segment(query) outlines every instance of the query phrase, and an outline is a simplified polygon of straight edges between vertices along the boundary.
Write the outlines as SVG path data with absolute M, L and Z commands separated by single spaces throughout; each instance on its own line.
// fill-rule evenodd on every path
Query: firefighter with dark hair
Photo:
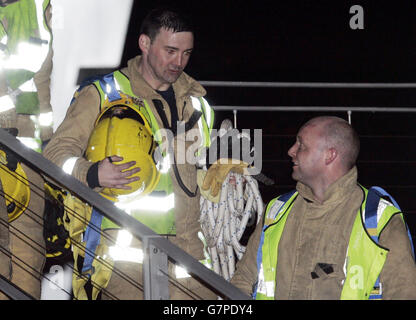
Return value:
M 206 91 L 198 82 L 183 72 L 190 58 L 194 45 L 194 35 L 192 27 L 184 16 L 173 10 L 155 9 L 149 13 L 143 22 L 138 41 L 142 54 L 129 60 L 127 67 L 96 79 L 78 90 L 64 120 L 55 133 L 45 150 L 44 155 L 67 172 L 97 191 L 118 189 L 119 193 L 115 202 L 122 206 L 122 200 L 130 197 L 132 183 L 140 182 L 141 159 L 134 159 L 115 151 L 89 161 L 85 156 L 92 152 L 88 148 L 96 128 L 95 123 L 104 110 L 106 104 L 124 100 L 124 96 L 133 101 L 132 106 L 143 115 L 157 144 L 162 145 L 161 135 L 164 129 L 172 133 L 173 153 L 161 153 L 158 169 L 160 177 L 153 191 L 135 203 L 134 209 L 131 214 L 158 234 L 163 235 L 198 260 L 204 259 L 203 244 L 198 237 L 199 225 L 199 190 L 197 186 L 197 167 L 194 163 L 175 161 L 179 155 L 183 156 L 191 144 L 185 136 L 192 129 L 200 143 L 199 148 L 209 147 L 214 118 L 213 111 L 205 98 Z M 99 224 L 107 236 L 123 243 L 127 256 L 113 250 L 106 256 L 112 255 L 114 266 L 119 272 L 113 272 L 107 284 L 103 278 L 97 276 L 97 281 L 104 285 L 102 298 L 139 299 L 143 298 L 141 268 L 143 256 L 141 242 L 115 227 L 110 221 L 100 220 Z M 187 287 L 187 291 L 180 290 L 177 286 L 170 286 L 170 298 L 175 299 L 187 299 L 195 297 L 195 291 L 203 290 L 196 280 L 189 278 L 177 278 L 180 287 Z M 90 272 L 98 269 L 86 267 L 84 262 L 83 271 L 87 277 L 95 275 Z M 128 136 L 133 133 L 124 130 L 124 135 Z M 82 290 L 79 297 L 86 298 Z M 118 116 L 112 115 L 115 124 Z M 180 131 L 180 124 L 183 124 L 184 131 Z M 185 150 L 179 150 L 181 145 L 185 146 Z M 128 275 L 129 281 L 120 272 Z M 107 247 L 118 247 L 111 243 Z M 136 287 L 132 282 L 140 283 Z

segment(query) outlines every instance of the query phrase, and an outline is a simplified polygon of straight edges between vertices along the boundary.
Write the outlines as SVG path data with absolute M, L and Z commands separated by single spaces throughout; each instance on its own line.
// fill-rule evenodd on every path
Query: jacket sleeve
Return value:
M 248 242 L 246 250 L 241 260 L 237 263 L 236 267 L 236 271 L 231 279 L 231 283 L 240 289 L 247 294 L 251 296 L 253 292 L 253 287 L 256 283 L 258 274 L 257 265 L 257 253 L 260 241 L 260 238 L 262 230 L 262 223 L 260 222 L 251 236 Z
M 415 261 L 412 256 L 410 242 L 407 233 L 406 227 L 400 215 L 394 215 L 380 235 L 380 245 L 390 250 L 388 252 L 386 261 L 380 276 L 380 281 L 382 284 L 382 291 L 383 299 L 408 299 L 412 300 L 416 299 L 416 268 Z
M 44 150 L 43 155 L 58 166 L 64 169 L 64 167 L 68 168 L 68 163 L 72 161 L 69 172 L 65 170 L 67 173 L 71 173 L 75 178 L 88 185 L 86 177 L 88 170 L 93 163 L 88 161 L 83 157 L 88 144 L 88 140 L 93 129 L 95 121 L 99 113 L 100 105 L 100 97 L 98 91 L 92 84 L 83 89 L 73 103 L 69 107 L 65 118 L 56 131 Z

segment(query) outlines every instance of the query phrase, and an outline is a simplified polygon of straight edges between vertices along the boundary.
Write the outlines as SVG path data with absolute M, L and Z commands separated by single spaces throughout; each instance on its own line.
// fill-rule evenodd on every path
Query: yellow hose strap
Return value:
M 26 209 L 29 203 L 30 197 L 30 189 L 26 173 L 24 172 L 23 168 L 20 163 L 17 163 L 16 171 L 11 171 L 7 166 L 8 163 L 5 151 L 0 150 L 0 177 L 3 189 L 5 195 L 6 205 L 8 208 L 8 216 L 9 222 L 11 222 L 18 218 Z
M 77 198 L 69 194 L 64 200 L 65 212 L 65 218 L 69 218 L 69 223 L 66 228 L 69 232 L 70 238 L 76 238 L 82 234 L 85 230 L 91 217 L 92 207 Z M 68 219 L 64 219 L 64 221 L 68 220 Z
M 77 268 L 77 262 L 80 255 L 85 257 L 85 242 L 82 242 L 73 247 L 74 257 L 74 269 L 72 282 L 74 297 L 77 300 L 88 300 L 88 296 L 85 289 L 85 285 L 91 277 L 92 291 L 92 300 L 96 300 L 99 293 L 102 289 L 106 288 L 110 280 L 113 268 L 114 262 L 108 255 L 108 246 L 101 244 L 98 245 L 92 265 L 94 269 L 87 271 L 89 272 L 81 273 Z

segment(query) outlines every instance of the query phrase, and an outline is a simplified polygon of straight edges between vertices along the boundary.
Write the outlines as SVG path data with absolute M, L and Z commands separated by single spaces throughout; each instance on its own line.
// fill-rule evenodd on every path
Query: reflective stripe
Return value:
M 195 109 L 199 111 L 203 114 L 198 121 L 198 125 L 201 136 L 203 140 L 203 146 L 209 146 L 210 142 L 210 137 L 211 123 L 212 119 L 209 105 L 207 101 L 203 98 L 202 97 L 205 106 L 208 106 L 208 108 L 203 108 L 200 99 L 192 96 L 189 98 L 191 98 L 192 104 L 194 108 Z M 203 120 L 205 119 L 206 121 Z
M 271 207 L 267 214 L 266 219 L 268 223 L 266 224 L 271 224 L 276 218 L 281 209 L 285 203 L 285 201 L 276 200 Z
M 143 263 L 144 255 L 142 249 L 127 247 L 116 245 L 110 247 L 108 252 L 113 261 L 121 261 L 137 263 Z M 182 279 L 191 277 L 191 276 L 186 269 L 176 264 L 175 269 L 175 277 L 178 279 Z
M 105 91 L 107 95 L 111 93 L 112 89 L 110 85 L 110 84 L 107 83 L 105 87 Z
M 39 116 L 39 124 L 42 126 L 52 126 L 53 124 L 53 112 L 48 112 L 44 113 L 41 113 Z
M 43 0 L 35 0 L 36 6 L 37 21 L 38 21 L 39 32 L 42 40 L 44 40 L 47 42 L 44 44 L 41 45 L 50 47 L 49 46 L 51 38 L 51 35 L 44 22 L 44 20 L 45 10 L 43 5 L 45 1 Z
M 192 106 L 197 110 L 201 112 L 202 112 L 202 107 L 201 103 L 199 99 L 193 96 L 191 96 Z
M 70 157 L 72 158 L 67 159 L 64 163 L 62 167 L 63 171 L 68 174 L 70 175 L 72 174 L 76 161 L 80 158 L 78 157 Z
M 174 193 L 172 193 L 167 196 L 163 197 L 152 196 L 151 194 L 137 200 L 129 201 L 130 202 L 123 201 L 123 196 L 118 196 L 118 202 L 115 203 L 116 206 L 121 209 L 126 211 L 135 210 L 151 211 L 162 212 L 167 212 L 174 208 Z
M 167 174 L 171 166 L 170 156 L 168 155 L 167 154 L 164 158 L 162 155 L 162 160 L 156 164 L 157 167 L 161 174 Z
M 115 261 L 124 261 L 138 263 L 143 263 L 143 250 L 141 249 L 127 247 L 115 246 L 111 246 L 113 247 L 109 247 L 109 254 L 111 258 Z
M 114 82 L 116 90 L 121 91 L 122 91 L 121 88 L 121 87 L 116 77 L 114 77 Z
M 46 57 L 47 53 L 38 45 L 25 42 L 20 42 L 17 48 L 17 55 L 10 55 L 9 59 L 5 62 L 4 67 L 7 69 L 25 69 L 35 73 L 39 70 L 42 64 Z
M 178 265 L 176 265 L 175 268 L 175 275 L 177 279 L 180 279 L 187 278 L 191 277 L 185 268 Z
M 203 112 L 202 110 L 202 106 L 200 100 L 198 98 L 191 96 L 192 106 L 197 110 L 201 112 Z M 204 132 L 203 127 L 202 120 L 201 117 L 198 121 L 198 126 L 200 131 L 202 135 L 202 137 Z
M 377 223 L 379 222 L 382 215 L 384 211 L 387 207 L 388 206 L 393 206 L 393 204 L 381 198 L 380 199 L 377 210 Z
M 125 261 L 137 263 L 143 263 L 143 249 L 133 248 L 129 247 L 131 244 L 133 237 L 129 231 L 123 229 L 118 231 L 117 238 L 116 242 L 114 246 L 109 247 L 109 254 L 111 258 L 115 261 Z M 126 212 L 129 214 L 131 212 Z
M 120 246 L 126 247 L 130 246 L 131 243 L 133 238 L 132 234 L 129 231 L 125 230 L 120 230 L 118 233 L 116 244 Z
M 6 45 L 8 40 L 7 34 L 6 33 L 0 41 L 1 44 Z
M 258 278 L 257 289 L 257 293 L 262 294 L 268 297 L 273 298 L 274 296 L 275 282 L 273 281 L 265 281 L 263 265 L 261 262 Z
M 27 147 L 35 151 L 40 152 L 41 152 L 41 142 L 39 139 L 30 137 L 15 137 Z
M 15 105 L 13 101 L 9 95 L 5 95 L 5 96 L 0 97 L 0 112 L 4 112 L 12 109 L 15 108 Z
M 213 116 L 212 109 L 209 104 L 207 100 L 203 97 L 200 98 L 202 99 L 205 109 L 206 122 L 209 128 L 212 128 L 213 124 Z
M 7 40 L 8 38 L 6 34 L 0 40 L 0 71 L 3 69 L 4 65 L 4 61 L 6 60 L 7 54 Z
M 143 263 L 143 257 L 144 257 L 142 249 L 129 247 L 131 243 L 133 237 L 129 231 L 125 230 L 120 230 L 117 237 L 116 244 L 113 246 L 109 247 L 109 254 L 111 258 L 115 261 L 124 261 L 138 263 Z M 177 279 L 179 279 L 191 277 L 186 270 L 186 269 L 176 264 L 175 269 L 175 275 Z
M 34 81 L 34 79 L 32 78 L 30 79 L 19 86 L 19 89 L 23 92 L 36 92 L 37 90 Z
M 348 246 L 346 252 L 346 256 L 343 267 L 344 278 L 341 282 L 342 286 L 344 284 L 346 276 L 347 276 L 348 259 L 349 245 Z

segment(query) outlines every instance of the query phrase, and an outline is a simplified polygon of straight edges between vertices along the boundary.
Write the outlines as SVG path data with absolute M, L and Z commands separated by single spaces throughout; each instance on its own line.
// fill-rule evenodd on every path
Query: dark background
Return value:
M 191 15 L 196 25 L 195 48 L 186 72 L 198 80 L 233 81 L 312 82 L 376 82 L 385 83 L 416 82 L 416 1 L 308 1 L 175 1 L 176 6 Z M 291 167 L 287 151 L 292 144 L 299 126 L 312 117 L 323 114 L 311 111 L 297 112 L 255 112 L 255 106 L 343 106 L 412 107 L 416 105 L 415 89 L 357 89 L 233 88 L 207 87 L 207 98 L 212 106 L 221 105 L 253 106 L 253 112 L 238 112 L 238 128 L 261 128 L 263 132 L 263 173 L 276 180 L 276 185 L 269 187 L 261 186 L 263 200 L 267 202 L 276 196 L 293 188 L 295 184 L 291 178 Z M 416 239 L 416 203 L 414 196 L 416 189 L 416 136 L 414 128 L 416 113 L 354 112 L 351 121 L 361 138 L 361 151 L 357 165 L 359 172 L 359 182 L 365 186 L 378 185 L 387 189 L 400 204 L 413 235 Z M 150 9 L 159 4 L 172 4 L 172 1 L 134 1 L 121 66 L 126 66 L 127 60 L 139 53 L 137 42 L 140 23 Z M 349 25 L 351 5 L 361 5 L 364 10 L 364 30 L 352 30 Z M 223 118 L 232 118 L 232 112 L 217 111 L 217 126 Z M 348 114 L 332 112 L 331 114 L 346 118 Z

